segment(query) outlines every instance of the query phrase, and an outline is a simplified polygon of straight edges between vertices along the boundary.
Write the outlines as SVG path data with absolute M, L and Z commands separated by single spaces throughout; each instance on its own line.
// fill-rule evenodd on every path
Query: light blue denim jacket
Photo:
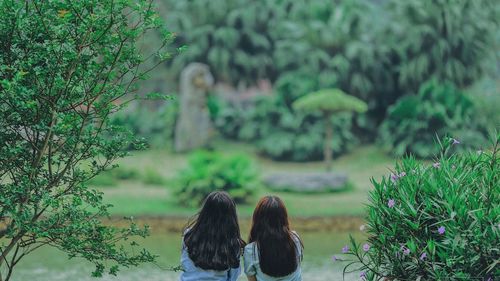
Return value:
M 236 268 L 232 268 L 225 271 L 205 270 L 195 266 L 194 262 L 190 258 L 187 249 L 183 242 L 182 248 L 181 261 L 182 266 L 184 270 L 180 276 L 180 281 L 236 281 L 240 275 L 241 271 L 241 267 Z

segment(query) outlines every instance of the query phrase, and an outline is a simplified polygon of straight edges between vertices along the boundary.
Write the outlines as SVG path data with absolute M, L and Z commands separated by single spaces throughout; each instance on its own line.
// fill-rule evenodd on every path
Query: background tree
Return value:
M 170 56 L 167 48 L 172 37 L 162 26 L 150 0 L 117 1 L 113 0 L 65 1 L 30 1 L 2 0 L 0 6 L 0 114 L 0 280 L 10 280 L 15 267 L 23 257 L 42 246 L 49 245 L 67 253 L 70 258 L 81 257 L 95 264 L 94 276 L 101 276 L 106 268 L 114 275 L 120 266 L 133 266 L 155 259 L 146 249 L 127 252 L 120 241 L 129 241 L 131 247 L 138 247 L 129 237 L 147 235 L 147 229 L 140 229 L 133 224 L 128 229 L 118 229 L 103 225 L 100 218 L 108 215 L 108 205 L 103 203 L 101 193 L 86 186 L 85 182 L 111 166 L 114 160 L 125 155 L 122 148 L 131 144 L 140 145 L 125 129 L 108 124 L 110 115 L 138 97 L 129 95 L 136 91 L 135 83 L 144 78 L 151 69 Z M 156 52 L 147 56 L 142 56 L 139 43 L 145 34 L 153 30 L 160 30 L 163 37 Z
M 294 109 L 299 110 L 311 111 L 312 112 L 317 111 L 321 112 L 325 121 L 324 157 L 327 170 L 331 172 L 332 166 L 332 154 L 331 141 L 333 136 L 332 115 L 337 112 L 346 111 L 352 111 L 360 113 L 367 111 L 367 104 L 355 97 L 347 95 L 341 89 L 325 89 L 304 96 L 295 101 L 293 105 Z

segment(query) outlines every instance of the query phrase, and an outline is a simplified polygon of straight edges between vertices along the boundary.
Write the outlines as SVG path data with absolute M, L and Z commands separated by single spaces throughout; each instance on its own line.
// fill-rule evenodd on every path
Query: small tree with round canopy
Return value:
M 332 149 L 331 145 L 333 133 L 332 115 L 338 112 L 347 111 L 361 113 L 367 111 L 367 104 L 361 100 L 353 96 L 348 95 L 339 89 L 322 89 L 322 90 L 308 94 L 296 100 L 293 104 L 293 108 L 296 110 L 311 112 L 322 112 L 325 122 L 324 158 L 327 170 L 330 171 L 332 167 Z

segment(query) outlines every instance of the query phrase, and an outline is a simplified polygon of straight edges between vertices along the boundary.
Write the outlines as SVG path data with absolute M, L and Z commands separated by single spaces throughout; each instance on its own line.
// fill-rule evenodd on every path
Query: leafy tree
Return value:
M 21 259 L 40 247 L 48 245 L 66 252 L 70 258 L 81 257 L 96 265 L 94 276 L 101 276 L 106 269 L 110 274 L 116 274 L 120 266 L 128 267 L 155 260 L 147 250 L 126 251 L 123 242 L 134 248 L 139 246 L 129 238 L 147 235 L 147 228 L 143 229 L 133 224 L 128 228 L 120 229 L 103 225 L 99 218 L 107 216 L 110 205 L 103 203 L 101 193 L 86 186 L 86 181 L 112 166 L 114 160 L 125 155 L 122 149 L 132 143 L 141 146 L 127 131 L 109 124 L 109 116 L 135 98 L 135 83 L 146 77 L 151 68 L 142 66 L 147 62 L 152 68 L 170 56 L 168 47 L 173 35 L 163 29 L 151 0 L 117 1 L 113 0 L 63 1 L 32 1 L 2 0 L 0 6 L 0 114 L 0 280 L 10 280 L 16 266 Z M 156 53 L 144 56 L 138 43 L 151 30 L 161 30 L 163 36 Z
M 294 102 L 293 107 L 297 110 L 311 111 L 312 112 L 317 111 L 321 112 L 326 124 L 325 128 L 324 151 L 324 158 L 328 172 L 332 167 L 332 156 L 331 141 L 333 134 L 333 127 L 331 122 L 331 118 L 334 113 L 345 111 L 352 111 L 360 113 L 367 111 L 367 104 L 355 97 L 347 95 L 339 89 L 326 89 L 306 95 L 300 98 Z

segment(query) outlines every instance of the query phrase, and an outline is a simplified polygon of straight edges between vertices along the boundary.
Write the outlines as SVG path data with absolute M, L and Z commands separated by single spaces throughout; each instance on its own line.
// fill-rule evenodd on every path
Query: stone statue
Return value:
M 187 151 L 208 145 L 211 127 L 210 115 L 207 106 L 207 91 L 213 86 L 214 80 L 209 70 L 208 66 L 200 63 L 191 63 L 183 70 L 180 76 L 180 103 L 179 114 L 177 120 L 175 134 L 175 152 L 182 152 Z

